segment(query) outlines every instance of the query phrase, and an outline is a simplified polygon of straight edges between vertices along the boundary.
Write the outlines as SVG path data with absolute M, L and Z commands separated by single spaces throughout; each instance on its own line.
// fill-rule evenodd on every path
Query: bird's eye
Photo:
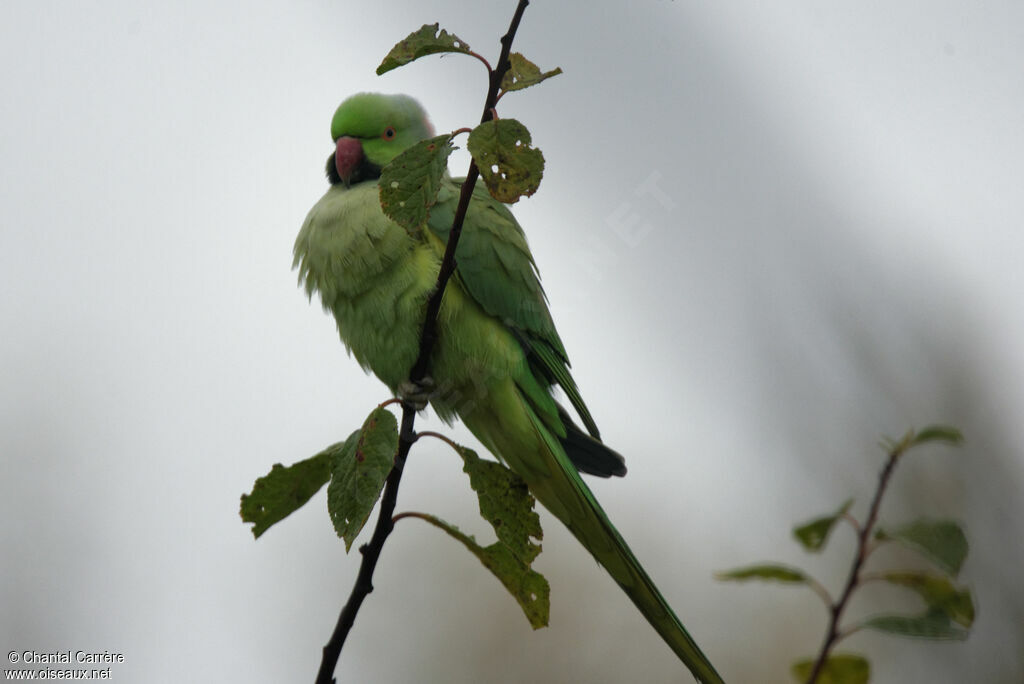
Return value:
M 381 137 L 386 140 L 390 140 L 394 138 L 396 134 L 395 128 L 389 125 L 385 130 Z

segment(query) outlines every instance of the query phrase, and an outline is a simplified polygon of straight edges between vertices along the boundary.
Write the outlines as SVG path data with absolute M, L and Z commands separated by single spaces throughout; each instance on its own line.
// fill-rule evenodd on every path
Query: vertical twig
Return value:
M 359 549 L 363 557 L 356 581 L 348 600 L 342 610 L 330 639 L 324 647 L 316 684 L 334 684 L 333 676 L 342 648 L 360 607 L 368 594 L 373 590 L 372 577 L 385 541 L 394 527 L 393 514 L 396 506 L 398 490 L 408 453 L 417 437 L 414 430 L 416 409 L 404 403 L 398 449 L 384 488 L 376 526 L 370 541 Z M 479 172 L 475 161 L 471 161 L 467 176 L 462 186 L 458 205 L 438 275 L 437 283 L 427 303 L 417 359 L 410 372 L 410 381 L 418 383 L 427 376 L 430 356 L 437 338 L 437 319 L 445 287 L 455 268 L 455 253 L 468 207 Z M 509 57 L 512 43 L 529 0 L 519 0 L 508 30 L 500 40 L 502 47 L 496 68 L 490 71 L 489 87 L 480 123 L 492 119 L 502 79 L 509 66 Z
M 838 627 L 843 612 L 853 592 L 860 583 L 860 572 L 867 557 L 871 534 L 877 521 L 881 501 L 895 466 L 905 447 L 903 443 L 893 448 L 885 465 L 879 476 L 879 484 L 869 510 L 868 517 L 858 531 L 857 550 L 846 584 L 840 597 L 830 607 L 831 615 L 827 633 L 820 652 L 806 684 L 815 684 L 825 665 L 829 654 L 837 641 L 845 635 Z

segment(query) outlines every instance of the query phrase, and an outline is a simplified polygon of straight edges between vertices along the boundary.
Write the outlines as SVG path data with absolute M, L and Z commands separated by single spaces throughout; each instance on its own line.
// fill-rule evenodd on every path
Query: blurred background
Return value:
M 894 525 L 923 515 L 961 520 L 972 545 L 961 579 L 974 589 L 979 617 L 966 643 L 931 643 L 859 632 L 840 647 L 869 655 L 877 682 L 1019 682 L 1024 666 L 1022 407 L 1024 372 L 1020 221 L 1024 213 L 1024 5 L 1012 3 L 650 1 L 636 3 L 535 2 L 528 8 L 514 46 L 543 68 L 563 67 L 564 76 L 501 100 L 500 114 L 526 122 L 548 163 L 541 191 L 514 208 L 531 242 L 574 372 L 607 442 L 627 456 L 628 478 L 591 482 L 597 496 L 699 642 L 729 682 L 789 682 L 789 663 L 816 653 L 825 630 L 826 611 L 807 589 L 716 583 L 713 571 L 768 559 L 806 566 L 838 592 L 852 557 L 854 534 L 841 526 L 821 556 L 801 552 L 789 528 L 855 497 L 854 515 L 864 516 L 884 458 L 878 440 L 938 421 L 959 426 L 968 438 L 964 448 L 928 447 L 905 459 L 881 516 Z M 475 123 L 486 91 L 485 75 L 475 59 L 432 57 L 378 78 L 373 70 L 397 39 L 435 20 L 493 60 L 516 3 L 403 2 L 36 2 L 5 2 L 0 12 L 4 96 L 0 104 L 0 318 L 0 517 L 0 644 L 7 650 L 123 652 L 111 674 L 120 682 L 310 682 L 359 564 L 332 532 L 323 493 L 256 542 L 238 516 L 238 497 L 276 462 L 293 463 L 348 435 L 387 391 L 345 355 L 330 318 L 301 294 L 290 269 L 292 243 L 306 212 L 324 191 L 331 114 L 344 96 L 366 90 L 409 93 L 425 104 L 440 132 Z M 339 663 L 338 682 L 673 682 L 688 679 L 670 651 L 589 555 L 545 512 L 544 552 L 537 565 L 552 583 L 551 627 L 534 632 L 498 583 L 457 543 L 417 520 L 403 521 L 387 544 L 369 597 Z M 413 450 L 398 509 L 430 511 L 488 539 L 457 457 L 437 442 Z M 886 610 L 918 611 L 915 596 L 872 585 L 850 606 L 851 619 Z M 880 567 L 907 559 L 888 550 L 873 560 Z M 473 440 L 431 417 L 420 424 Z M 460 150 L 450 164 L 458 175 L 469 161 Z

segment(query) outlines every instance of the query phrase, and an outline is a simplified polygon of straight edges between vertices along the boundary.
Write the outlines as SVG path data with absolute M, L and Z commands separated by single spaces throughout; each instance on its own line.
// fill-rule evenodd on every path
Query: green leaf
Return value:
M 377 408 L 369 415 L 361 429 L 353 433 L 334 453 L 332 464 L 332 478 L 328 488 L 328 509 L 337 534 L 345 540 L 346 551 L 350 550 L 352 544 L 362 529 L 379 497 L 393 464 L 398 442 L 397 422 L 393 414 L 383 408 Z
M 445 531 L 451 536 L 464 544 L 502 583 L 520 605 L 531 625 L 535 629 L 547 626 L 549 618 L 549 601 L 550 589 L 547 580 L 540 574 L 534 571 L 504 543 L 499 541 L 482 548 L 472 536 L 464 534 L 454 526 L 436 517 L 424 514 L 416 515 Z
M 868 660 L 860 655 L 852 654 L 835 654 L 828 657 L 816 680 L 816 684 L 868 684 L 870 677 L 870 665 Z M 792 673 L 799 682 L 806 682 L 811 675 L 815 660 L 804 660 L 796 663 L 792 666 Z
M 963 441 L 963 437 L 961 432 L 955 427 L 940 425 L 933 425 L 917 432 L 909 439 L 909 446 L 914 446 L 932 442 L 945 442 L 954 445 L 960 445 Z
M 753 566 L 716 573 L 715 578 L 721 581 L 742 581 L 753 579 L 795 584 L 805 584 L 808 578 L 801 570 L 778 564 L 763 564 Z
M 426 24 L 395 45 L 377 68 L 376 73 L 380 75 L 425 56 L 433 54 L 454 52 L 470 54 L 469 46 L 456 36 L 442 29 L 439 32 L 439 24 Z
M 967 630 L 953 623 L 948 615 L 940 609 L 933 608 L 923 615 L 915 617 L 910 616 L 888 615 L 877 616 L 860 623 L 859 627 L 872 629 L 896 635 L 937 640 L 961 640 L 966 639 L 968 634 Z
M 480 459 L 473 450 L 459 446 L 458 450 L 464 461 L 464 471 L 469 475 L 471 487 L 478 495 L 480 513 L 492 526 L 500 542 L 507 546 L 514 556 L 529 565 L 541 551 L 541 546 L 532 541 L 543 537 L 539 516 L 534 510 L 535 500 L 522 479 L 512 471 L 500 463 Z
M 544 158 L 540 150 L 530 147 L 531 137 L 526 127 L 515 119 L 499 119 L 481 123 L 470 133 L 467 143 L 467 148 L 476 162 L 485 183 L 494 198 L 505 203 L 514 203 L 522 196 L 530 196 L 537 190 L 543 174 Z
M 484 547 L 449 523 L 427 514 L 413 514 L 440 528 L 462 543 L 496 576 L 519 603 L 531 625 L 536 629 L 548 625 L 550 588 L 545 578 L 529 566 L 542 549 L 534 540 L 543 538 L 538 514 L 534 510 L 535 500 L 520 477 L 500 463 L 480 459 L 473 450 L 456 445 L 456 449 L 464 461 L 464 471 L 469 475 L 471 487 L 477 493 L 481 515 L 491 524 L 498 538 L 497 542 Z
M 882 574 L 881 578 L 890 583 L 909 588 L 918 593 L 928 605 L 929 609 L 941 611 L 958 624 L 968 628 L 972 625 L 975 614 L 972 596 L 968 589 L 956 587 L 948 578 L 924 572 L 912 571 L 893 571 Z
M 904 526 L 893 530 L 879 528 L 875 534 L 875 538 L 881 541 L 893 540 L 915 550 L 929 558 L 935 565 L 953 577 L 957 576 L 968 552 L 968 542 L 961 528 L 956 522 L 948 520 L 938 520 L 920 519 Z
M 794 528 L 793 533 L 806 550 L 817 551 L 822 549 L 835 525 L 847 512 L 854 502 L 852 498 L 844 502 L 842 506 L 835 512 L 829 515 L 815 519 L 807 523 Z
M 330 479 L 330 467 L 333 451 L 342 445 L 335 444 L 314 456 L 285 468 L 281 463 L 273 465 L 270 473 L 256 480 L 251 493 L 241 495 L 240 514 L 243 522 L 255 523 L 252 532 L 257 539 L 270 527 L 302 506 Z
M 505 92 L 523 89 L 537 84 L 549 78 L 562 73 L 561 67 L 557 67 L 553 70 L 543 73 L 536 65 L 519 53 L 512 53 L 509 57 L 510 66 L 502 78 L 501 89 Z
M 405 228 L 410 235 L 416 235 L 429 216 L 431 207 L 435 204 L 443 175 L 447 168 L 447 160 L 454 148 L 450 143 L 451 136 L 446 134 L 422 141 L 406 149 L 382 169 L 379 187 L 381 206 L 385 214 Z

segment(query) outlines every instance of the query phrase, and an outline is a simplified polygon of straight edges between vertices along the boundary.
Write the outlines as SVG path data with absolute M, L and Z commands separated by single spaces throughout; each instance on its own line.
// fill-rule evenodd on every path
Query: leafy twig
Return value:
M 334 684 L 333 674 L 342 648 L 362 602 L 373 589 L 372 577 L 384 543 L 394 527 L 393 513 L 397 502 L 397 494 L 408 453 L 417 438 L 414 428 L 416 408 L 404 403 L 398 449 L 381 498 L 381 507 L 371 541 L 359 549 L 363 556 L 357 579 L 347 602 L 343 608 L 330 639 L 324 647 L 316 684 Z M 444 290 L 455 268 L 455 252 L 468 207 L 479 172 L 475 161 L 471 161 L 463 186 L 434 291 L 427 303 L 418 356 L 410 372 L 410 381 L 418 384 L 427 376 L 430 356 L 437 338 L 437 319 Z M 512 43 L 529 0 L 519 0 L 507 33 L 500 40 L 502 47 L 496 69 L 490 70 L 488 91 L 480 123 L 491 120 L 502 80 L 509 67 L 509 57 Z
M 845 586 L 838 600 L 832 604 L 830 610 L 831 616 L 826 637 L 806 684 L 814 684 L 819 676 L 835 643 L 848 634 L 839 630 L 839 622 L 843 612 L 853 592 L 860 583 L 860 573 L 867 556 L 871 534 L 876 523 L 881 501 L 896 464 L 906 446 L 902 444 L 896 446 L 890 451 L 889 458 L 879 476 L 879 483 L 870 507 L 867 519 L 858 531 L 856 554 Z
M 437 319 L 444 289 L 455 268 L 455 248 L 461 234 L 462 227 L 479 172 L 476 161 L 472 159 L 462 189 L 445 253 L 440 268 L 436 288 L 427 304 L 425 320 L 421 335 L 420 352 L 410 374 L 410 381 L 419 382 L 426 376 L 430 353 L 436 340 L 437 332 Z M 529 0 L 520 0 L 507 33 L 501 38 L 502 50 L 495 70 L 491 70 L 489 88 L 480 123 L 491 120 L 502 79 L 509 66 L 509 56 L 513 39 Z M 402 440 L 406 439 L 411 433 L 413 411 L 406 407 L 403 417 Z M 404 430 L 409 415 L 409 431 Z
M 791 669 L 797 679 L 808 684 L 824 681 L 847 684 L 867 684 L 870 676 L 870 663 L 865 657 L 855 654 L 831 654 L 835 644 L 864 628 L 899 635 L 941 640 L 965 639 L 974 619 L 974 606 L 970 591 L 953 583 L 967 554 L 968 544 L 962 529 L 955 521 L 922 518 L 896 528 L 880 527 L 878 518 L 881 502 L 898 461 L 911 448 L 931 442 L 961 444 L 963 437 L 957 429 L 942 425 L 933 425 L 919 431 L 910 430 L 900 441 L 885 440 L 887 461 L 879 476 L 878 484 L 865 521 L 861 523 L 848 513 L 854 499 L 847 499 L 838 509 L 792 528 L 794 535 L 806 551 L 817 552 L 823 549 L 834 527 L 841 521 L 848 522 L 855 531 L 857 541 L 854 561 L 839 599 L 833 600 L 822 584 L 803 570 L 779 563 L 763 563 L 716 573 L 717 578 L 724 581 L 758 580 L 808 586 L 820 596 L 830 615 L 827 633 L 819 654 L 815 658 L 798 660 Z M 877 615 L 853 625 L 839 627 L 842 615 L 854 591 L 871 581 L 882 581 L 914 591 L 925 601 L 928 609 L 921 615 Z M 870 556 L 884 543 L 898 542 L 924 556 L 941 570 L 942 574 L 912 570 L 865 572 L 864 568 Z

